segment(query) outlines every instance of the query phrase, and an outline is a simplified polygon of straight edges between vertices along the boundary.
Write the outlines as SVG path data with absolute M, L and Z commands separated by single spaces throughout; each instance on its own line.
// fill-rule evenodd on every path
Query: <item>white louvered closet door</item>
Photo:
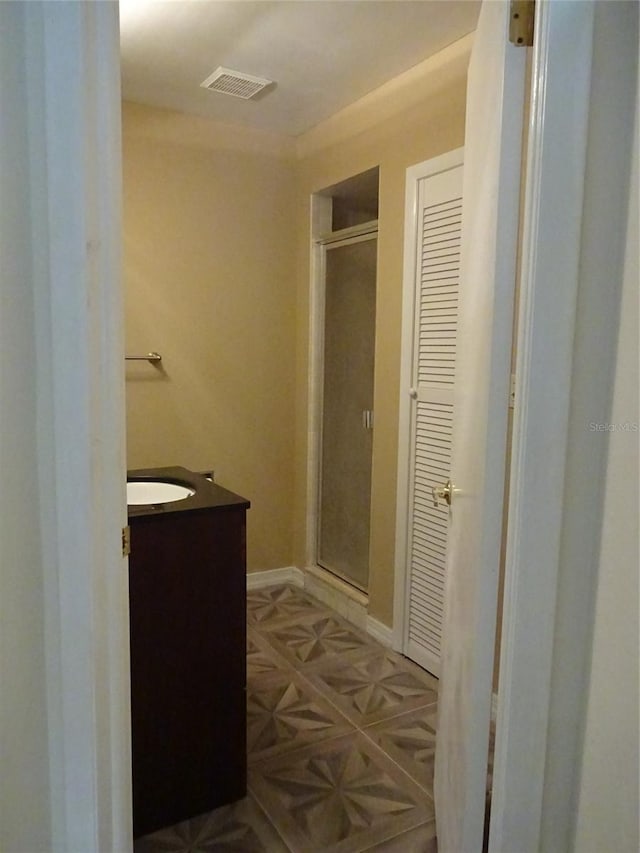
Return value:
M 407 511 L 404 628 L 404 653 L 436 676 L 440 674 L 440 664 L 449 509 L 442 499 L 434 506 L 433 488 L 446 483 L 450 476 L 456 349 L 462 201 L 462 150 L 424 165 L 455 164 L 418 179 L 416 193 L 414 289 L 413 298 L 413 347 L 411 362 Z

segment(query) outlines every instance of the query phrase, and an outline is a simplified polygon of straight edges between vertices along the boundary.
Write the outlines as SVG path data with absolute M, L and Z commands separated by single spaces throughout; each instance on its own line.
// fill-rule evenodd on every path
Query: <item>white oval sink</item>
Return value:
M 189 487 L 169 482 L 148 480 L 150 481 L 141 481 L 127 482 L 127 505 L 149 505 L 173 502 L 183 500 L 195 494 L 195 490 Z

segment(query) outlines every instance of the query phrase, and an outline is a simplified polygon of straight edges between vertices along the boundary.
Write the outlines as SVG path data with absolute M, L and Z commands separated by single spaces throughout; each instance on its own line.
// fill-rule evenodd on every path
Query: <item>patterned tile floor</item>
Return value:
M 411 662 L 383 647 L 303 591 L 291 586 L 279 586 L 248 592 L 247 687 L 248 795 L 244 800 L 136 840 L 135 853 L 234 851 L 241 853 L 359 853 L 436 853 L 436 840 L 432 793 L 437 681 Z

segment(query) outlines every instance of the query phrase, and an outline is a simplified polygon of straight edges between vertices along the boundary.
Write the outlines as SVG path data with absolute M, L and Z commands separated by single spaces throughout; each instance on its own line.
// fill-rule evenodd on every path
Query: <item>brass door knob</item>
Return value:
M 443 499 L 449 507 L 451 505 L 451 501 L 453 490 L 451 480 L 447 480 L 446 484 L 433 486 L 432 491 L 434 507 L 439 507 L 439 499 Z

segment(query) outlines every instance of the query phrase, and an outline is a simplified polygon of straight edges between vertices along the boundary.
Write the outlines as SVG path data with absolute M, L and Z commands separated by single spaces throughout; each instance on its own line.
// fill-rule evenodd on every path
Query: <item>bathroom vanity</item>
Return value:
M 129 561 L 133 799 L 134 838 L 242 798 L 246 792 L 246 600 L 245 519 L 250 502 L 185 469 L 176 467 L 128 472 L 128 483 L 151 481 L 181 485 L 193 494 L 176 501 L 127 507 L 132 540 Z

